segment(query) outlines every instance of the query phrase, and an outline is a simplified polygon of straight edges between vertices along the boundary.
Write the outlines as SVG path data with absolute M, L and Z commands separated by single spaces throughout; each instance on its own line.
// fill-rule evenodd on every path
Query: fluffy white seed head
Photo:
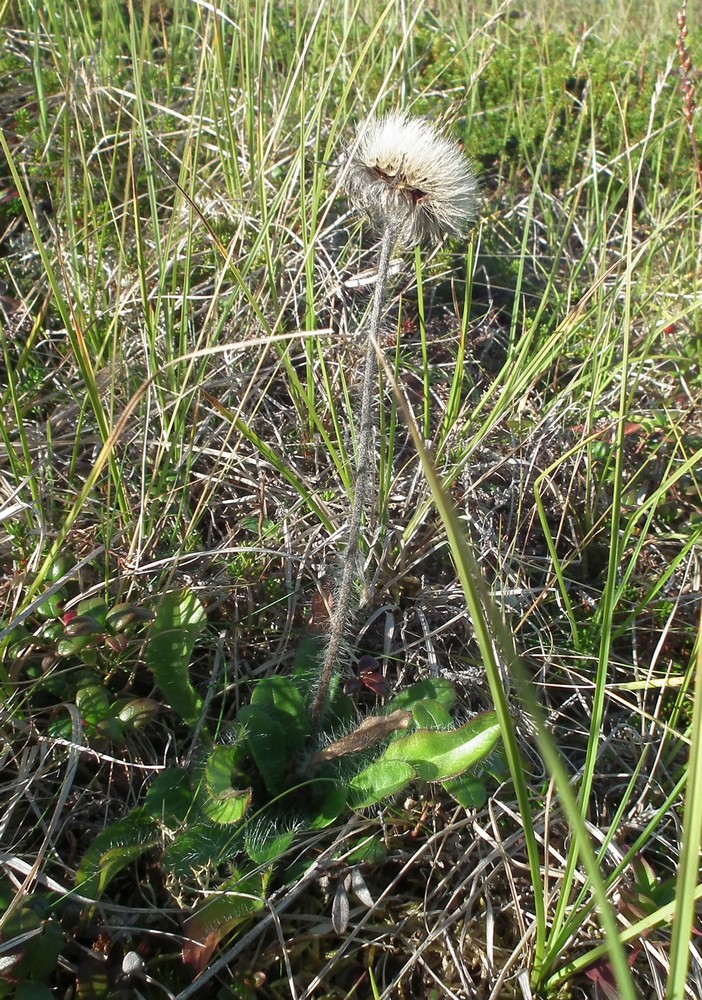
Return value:
M 435 241 L 445 235 L 466 235 L 476 218 L 478 207 L 478 182 L 470 165 L 459 146 L 426 120 L 413 117 L 405 112 L 392 112 L 382 117 L 370 119 L 359 126 L 356 138 L 344 167 L 344 184 L 352 203 L 381 228 L 390 225 L 397 229 L 399 241 L 407 246 L 426 239 Z

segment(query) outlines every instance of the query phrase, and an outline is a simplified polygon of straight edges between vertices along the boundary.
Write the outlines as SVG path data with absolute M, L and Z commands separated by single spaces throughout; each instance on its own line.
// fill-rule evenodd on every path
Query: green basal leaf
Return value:
M 143 808 L 138 808 L 97 835 L 83 858 L 76 874 L 76 884 L 82 894 L 97 899 L 115 875 L 150 848 L 158 844 L 160 840 L 158 826 Z
M 146 661 L 164 695 L 172 707 L 189 726 L 194 727 L 198 722 L 202 708 L 202 701 L 190 682 L 189 671 L 190 661 L 196 640 L 205 623 L 206 617 L 202 604 L 190 591 L 170 593 L 164 597 L 152 626 L 146 656 Z
M 315 830 L 323 829 L 332 824 L 342 813 L 345 809 L 347 804 L 347 790 L 344 784 L 336 780 L 325 782 L 326 787 L 319 797 L 313 795 L 311 805 L 305 811 L 305 825 L 308 829 Z M 321 787 L 321 781 L 315 784 Z
M 310 729 L 308 706 L 302 694 L 290 678 L 278 676 L 264 679 L 256 687 L 250 704 L 240 711 L 239 720 L 245 728 L 246 743 L 269 792 L 273 795 L 280 794 L 288 785 L 288 774 L 295 757 L 303 747 L 309 735 Z
M 235 771 L 239 768 L 242 762 L 242 752 L 239 746 L 234 745 L 230 746 L 218 746 L 213 749 L 208 758 L 205 768 L 205 778 L 207 790 L 212 798 L 223 800 L 236 798 L 240 789 L 234 787 L 232 779 Z
M 287 728 L 286 743 L 289 753 L 293 754 L 301 750 L 310 733 L 309 713 L 307 704 L 302 694 L 289 677 L 273 676 L 260 681 L 256 686 L 250 704 L 262 710 L 276 709 L 278 719 L 283 719 Z
M 453 721 L 452 716 L 445 706 L 438 701 L 431 699 L 418 702 L 413 706 L 412 711 L 414 721 L 418 727 L 430 729 L 444 729 L 452 725 Z
M 163 854 L 162 863 L 165 870 L 180 878 L 188 878 L 213 864 L 219 864 L 233 858 L 242 845 L 241 826 L 215 824 L 209 818 L 190 821 L 183 831 L 179 833 Z
M 245 728 L 247 745 L 269 792 L 273 795 L 277 795 L 285 789 L 288 770 L 292 761 L 291 753 L 287 745 L 287 732 L 286 723 L 289 717 L 273 706 L 261 708 L 255 705 L 243 707 L 238 718 Z
M 65 947 L 65 941 L 60 923 L 53 918 L 43 919 L 31 907 L 26 905 L 13 914 L 3 927 L 2 940 L 5 945 L 10 944 L 14 938 L 23 942 L 12 949 L 16 961 L 3 971 L 9 972 L 13 981 L 22 983 L 28 980 L 42 980 L 52 975 L 56 968 L 59 956 Z M 34 896 L 34 901 L 41 910 L 41 900 Z M 36 930 L 40 932 L 32 934 Z
M 462 806 L 467 809 L 481 809 L 487 801 L 487 790 L 485 784 L 478 778 L 468 774 L 449 779 L 442 783 L 445 790 Z
M 326 641 L 325 636 L 316 631 L 310 631 L 301 638 L 296 655 L 292 678 L 298 689 L 304 694 L 314 690 L 319 679 Z M 322 721 L 323 728 L 341 729 L 346 730 L 356 718 L 357 712 L 354 700 L 344 693 L 339 677 L 334 677 L 331 682 L 327 701 Z
M 426 781 L 442 781 L 460 774 L 479 763 L 492 752 L 500 737 L 500 732 L 496 713 L 489 712 L 478 716 L 460 728 L 449 731 L 421 730 L 396 740 L 390 744 L 378 763 L 385 761 L 405 761 L 414 767 L 419 778 Z
M 97 735 L 105 738 L 114 743 L 122 744 L 124 741 L 124 731 L 121 723 L 113 714 L 105 719 L 98 724 L 96 732 Z
M 191 785 L 189 772 L 181 768 L 171 768 L 160 773 L 152 782 L 147 792 L 144 805 L 144 813 L 167 829 L 175 830 L 182 826 L 192 814 L 195 798 Z
M 263 823 L 251 828 L 245 836 L 245 849 L 248 856 L 255 864 L 266 866 L 275 864 L 280 857 L 287 851 L 295 838 L 296 830 L 292 829 L 281 832 L 271 822 L 267 829 Z
M 384 712 L 389 713 L 398 709 L 413 711 L 416 704 L 426 701 L 436 701 L 448 711 L 453 707 L 456 699 L 455 691 L 451 682 L 443 678 L 427 678 L 398 693 L 392 700 L 385 705 Z
M 328 706 L 323 718 L 323 722 L 330 731 L 340 730 L 347 731 L 357 719 L 357 706 L 353 699 L 344 692 L 341 684 L 331 684 Z
M 349 805 L 355 809 L 362 809 L 377 803 L 406 787 L 417 775 L 415 768 L 403 760 L 387 760 L 383 758 L 371 764 L 353 778 L 349 784 Z
M 311 687 L 318 680 L 321 660 L 323 655 L 324 647 L 323 638 L 318 632 L 310 631 L 301 637 L 297 647 L 293 669 L 293 676 L 298 682 Z
M 97 888 L 98 896 L 102 894 L 109 883 L 119 872 L 141 856 L 147 848 L 155 845 L 158 840 L 155 836 L 146 843 L 137 843 L 116 847 L 103 853 L 100 860 L 100 873 Z M 92 894 L 84 885 L 83 890 L 86 895 Z
M 376 864 L 384 861 L 387 856 L 387 848 L 381 835 L 373 834 L 364 838 L 351 853 L 345 856 L 346 864 L 351 865 L 365 863 Z
M 241 822 L 249 810 L 252 799 L 252 788 L 246 789 L 232 789 L 232 797 L 225 799 L 212 798 L 208 795 L 203 796 L 200 801 L 200 805 L 203 812 L 212 821 L 221 825 L 234 825 Z
M 234 788 L 232 782 L 234 771 L 241 760 L 241 749 L 236 746 L 219 746 L 214 749 L 208 759 L 205 769 L 205 794 L 200 796 L 200 802 L 203 812 L 215 822 L 222 824 L 235 824 L 240 822 L 247 813 L 251 803 L 252 795 L 252 788 Z

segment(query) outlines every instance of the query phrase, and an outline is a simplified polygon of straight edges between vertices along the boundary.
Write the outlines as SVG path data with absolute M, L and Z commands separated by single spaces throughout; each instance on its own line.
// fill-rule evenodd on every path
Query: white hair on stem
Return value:
M 353 598 L 360 547 L 362 519 L 370 498 L 375 458 L 373 448 L 373 409 L 377 387 L 377 352 L 382 316 L 388 292 L 391 256 L 397 245 L 410 246 L 424 240 L 437 240 L 446 235 L 465 236 L 476 219 L 478 207 L 478 180 L 459 146 L 426 120 L 395 111 L 383 117 L 371 119 L 361 125 L 343 168 L 342 182 L 352 203 L 369 216 L 379 231 L 378 263 L 371 316 L 367 327 L 353 501 L 348 521 L 347 546 L 316 691 L 311 710 L 311 737 L 317 740 L 333 674 L 337 671 L 353 609 Z

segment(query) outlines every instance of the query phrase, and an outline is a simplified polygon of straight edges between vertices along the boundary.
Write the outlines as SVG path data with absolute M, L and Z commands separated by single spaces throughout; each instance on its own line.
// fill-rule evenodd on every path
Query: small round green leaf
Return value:
M 80 688 L 76 694 L 76 704 L 84 721 L 90 726 L 95 727 L 110 715 L 110 706 L 108 694 L 104 687 L 97 684 L 90 684 Z

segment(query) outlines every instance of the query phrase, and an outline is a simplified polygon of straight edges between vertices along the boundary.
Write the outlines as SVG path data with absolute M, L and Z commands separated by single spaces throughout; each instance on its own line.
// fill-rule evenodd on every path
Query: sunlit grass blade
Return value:
M 690 753 L 687 768 L 687 778 L 681 854 L 677 876 L 675 897 L 676 907 L 673 920 L 669 975 L 665 1000 L 682 1000 L 686 994 L 691 945 L 694 940 L 694 929 L 697 910 L 696 903 L 702 894 L 699 863 L 702 840 L 702 617 L 697 637 L 696 652 L 695 686 L 692 701 L 692 717 L 690 731 Z

